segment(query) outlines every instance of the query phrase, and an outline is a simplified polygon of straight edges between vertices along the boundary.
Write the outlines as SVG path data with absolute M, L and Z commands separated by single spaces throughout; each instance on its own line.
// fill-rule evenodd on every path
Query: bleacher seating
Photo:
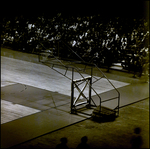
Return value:
M 136 18 L 136 19 L 116 17 L 110 18 L 106 18 L 100 15 L 74 16 L 66 16 L 58 12 L 54 17 L 47 18 L 49 17 L 42 15 L 35 18 L 25 18 L 22 16 L 18 16 L 14 18 L 4 18 L 3 20 L 2 29 L 1 42 L 3 46 L 8 46 L 14 49 L 32 53 L 38 53 L 38 46 L 39 42 L 44 41 L 47 48 L 53 48 L 58 46 L 56 42 L 61 39 L 65 42 L 75 51 L 82 57 L 89 61 L 92 57 L 96 55 L 97 63 L 101 63 L 106 61 L 108 45 L 108 41 L 111 50 L 113 54 L 113 62 L 117 63 L 125 59 L 127 54 L 140 53 L 140 50 L 144 48 L 150 48 L 148 43 L 149 37 L 148 22 L 143 18 Z M 65 50 L 62 45 L 61 50 Z M 59 56 L 67 56 L 63 54 Z

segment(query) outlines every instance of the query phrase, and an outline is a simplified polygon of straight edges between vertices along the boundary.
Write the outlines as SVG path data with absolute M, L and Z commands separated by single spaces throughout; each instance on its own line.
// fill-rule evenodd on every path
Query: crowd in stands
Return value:
M 77 16 L 69 16 L 65 17 L 62 13 L 58 13 L 52 17 L 48 17 L 43 15 L 32 18 L 27 18 L 23 16 L 19 16 L 14 18 L 4 18 L 3 21 L 2 27 L 1 42 L 3 46 L 9 46 L 14 49 L 32 53 L 38 53 L 39 43 L 42 42 L 46 48 L 55 48 L 58 52 L 58 40 L 59 42 L 59 50 L 60 57 L 69 57 L 70 54 L 66 51 L 66 47 L 60 41 L 62 40 L 66 43 L 77 53 L 84 59 L 88 61 L 92 60 L 94 56 L 96 62 L 107 63 L 107 59 L 111 58 L 113 62 L 120 62 L 125 59 L 127 54 L 140 54 L 141 50 L 147 53 L 149 52 L 149 25 L 147 21 L 143 18 L 124 18 L 118 17 L 106 18 L 98 14 L 97 15 Z M 111 56 L 112 57 L 108 56 L 108 50 Z

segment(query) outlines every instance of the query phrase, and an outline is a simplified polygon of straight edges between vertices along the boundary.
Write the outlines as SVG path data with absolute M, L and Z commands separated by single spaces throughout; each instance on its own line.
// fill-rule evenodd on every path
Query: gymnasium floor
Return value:
M 46 66 L 45 66 L 38 62 L 37 55 L 28 54 L 9 50 L 10 49 L 3 49 L 2 47 L 1 54 L 1 148 L 7 148 L 13 146 L 37 137 L 41 135 L 45 134 L 76 123 L 84 120 L 88 118 L 88 116 L 82 115 L 78 115 L 70 114 L 70 104 L 71 86 L 71 82 L 62 76 Z M 133 79 L 131 74 L 119 75 L 115 75 L 122 72 L 113 71 L 109 73 L 105 73 L 115 87 L 119 90 L 120 94 L 120 108 L 131 104 L 147 98 L 149 97 L 149 83 L 144 83 L 143 78 L 139 79 Z M 100 87 L 97 83 L 97 92 L 101 95 L 102 99 L 106 99 L 113 94 L 113 91 L 109 84 L 103 79 Z M 113 107 L 114 102 L 108 103 Z M 69 76 L 72 72 L 67 72 Z M 95 96 L 93 93 L 93 97 Z

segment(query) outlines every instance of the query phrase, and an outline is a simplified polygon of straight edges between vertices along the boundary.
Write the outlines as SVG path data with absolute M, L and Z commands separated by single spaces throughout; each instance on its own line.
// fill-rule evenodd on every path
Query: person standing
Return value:
M 143 143 L 142 138 L 140 134 L 141 130 L 142 129 L 138 127 L 134 129 L 134 133 L 135 133 L 133 137 L 132 137 L 130 142 L 131 144 L 131 148 L 135 148 L 136 149 L 141 148 L 142 144 Z
M 107 67 L 107 71 L 108 73 L 113 62 L 113 57 L 112 48 L 110 40 L 108 40 L 106 44 L 106 63 Z
M 56 146 L 56 149 L 69 149 L 67 145 L 68 140 L 66 139 L 68 138 L 64 137 L 60 139 L 61 143 Z
M 89 145 L 87 143 L 88 139 L 87 136 L 85 136 L 81 138 L 81 143 L 78 145 L 76 149 L 90 149 Z

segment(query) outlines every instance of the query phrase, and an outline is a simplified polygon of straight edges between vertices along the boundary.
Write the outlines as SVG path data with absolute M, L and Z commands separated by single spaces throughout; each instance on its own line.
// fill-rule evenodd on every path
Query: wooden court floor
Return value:
M 16 59 L 1 56 L 1 131 L 1 140 L 2 144 L 1 147 L 9 147 L 15 145 L 33 138 L 48 132 L 53 131 L 72 124 L 83 120 L 87 118 L 86 116 L 76 115 L 70 114 L 70 104 L 71 86 L 71 82 L 62 76 L 46 66 L 43 65 Z M 149 84 L 140 82 L 140 83 L 131 84 L 124 81 L 110 80 L 119 91 L 121 95 L 120 102 L 120 107 L 122 107 L 132 103 L 149 97 Z M 106 99 L 113 94 L 113 90 L 105 79 L 102 79 L 100 84 L 95 85 L 97 92 L 101 95 L 103 99 Z M 108 104 L 113 107 L 113 101 Z M 91 96 L 97 100 L 95 94 Z M 76 74 L 75 78 L 78 78 L 78 74 Z M 72 74 L 68 71 L 68 75 Z

